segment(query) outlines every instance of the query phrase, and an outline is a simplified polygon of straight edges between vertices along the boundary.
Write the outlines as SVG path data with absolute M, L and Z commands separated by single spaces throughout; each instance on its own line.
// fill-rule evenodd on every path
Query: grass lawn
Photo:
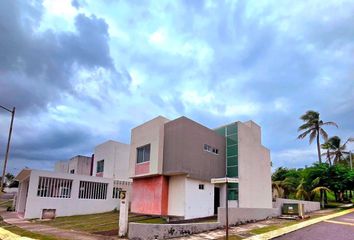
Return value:
M 6 207 L 4 208 L 12 207 L 13 201 L 12 199 L 0 199 L 0 207 Z
M 231 235 L 233 236 L 229 236 L 228 239 L 231 240 L 242 240 L 243 238 L 239 236 Z M 225 240 L 225 237 L 221 237 L 223 238 L 219 238 L 216 240 Z
M 0 227 L 20 236 L 32 238 L 42 240 L 65 240 L 61 238 L 59 238 L 53 237 L 48 235 L 44 235 L 36 233 L 29 231 L 23 229 L 6 223 L 1 219 L 0 222 Z
M 250 231 L 249 232 L 253 234 L 261 234 L 278 229 L 292 225 L 299 223 L 301 221 L 294 221 L 296 220 L 280 224 L 268 226 L 260 228 L 254 229 Z
M 110 212 L 102 213 L 98 214 L 82 215 L 66 217 L 57 217 L 56 219 L 47 221 L 33 220 L 33 222 L 47 225 L 59 228 L 66 229 L 74 230 L 92 233 L 108 235 L 115 235 L 118 230 L 118 224 L 119 212 Z M 165 223 L 165 219 L 158 217 L 144 216 L 129 214 L 129 222 L 152 223 Z

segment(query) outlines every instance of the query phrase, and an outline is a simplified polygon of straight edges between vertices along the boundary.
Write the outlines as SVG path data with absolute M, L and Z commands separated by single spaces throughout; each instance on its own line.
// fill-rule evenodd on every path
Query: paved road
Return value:
M 335 218 L 318 223 L 302 229 L 296 231 L 282 236 L 274 239 L 277 240 L 354 240 L 354 213 L 351 213 Z

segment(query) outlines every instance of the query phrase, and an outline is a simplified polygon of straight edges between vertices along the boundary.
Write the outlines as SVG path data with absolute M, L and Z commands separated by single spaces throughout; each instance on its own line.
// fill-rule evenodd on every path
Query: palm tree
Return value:
M 323 186 L 321 186 L 314 188 L 311 192 L 311 194 L 315 195 L 319 193 L 320 193 L 320 199 L 321 207 L 324 208 L 325 202 L 325 198 L 321 196 L 324 196 L 322 195 L 326 196 L 327 194 L 327 192 L 331 192 L 332 191 L 328 188 Z
M 328 139 L 328 141 L 324 144 L 328 145 L 329 149 L 328 150 L 328 155 L 331 159 L 333 156 L 333 164 L 335 164 L 339 162 L 343 159 L 344 155 L 347 155 L 351 153 L 347 151 L 346 152 L 346 146 L 348 142 L 354 142 L 354 138 L 348 138 L 346 142 L 343 144 L 341 144 L 341 139 L 337 136 L 335 136 Z
M 326 155 L 328 164 L 329 164 L 330 167 L 332 164 L 330 153 L 330 149 L 332 148 L 331 144 L 327 141 L 325 143 L 321 144 L 321 148 L 327 151 L 321 155 Z
M 320 140 L 320 135 L 322 136 L 325 141 L 327 141 L 328 137 L 328 135 L 324 130 L 322 127 L 325 125 L 332 125 L 338 127 L 336 123 L 332 122 L 323 122 L 320 118 L 320 114 L 317 112 L 310 110 L 300 117 L 300 119 L 304 121 L 305 123 L 299 127 L 298 131 L 303 131 L 298 137 L 298 139 L 303 139 L 309 134 L 310 139 L 309 140 L 310 144 L 312 143 L 315 138 L 316 138 L 317 144 L 318 157 L 319 163 L 322 163 L 321 159 Z

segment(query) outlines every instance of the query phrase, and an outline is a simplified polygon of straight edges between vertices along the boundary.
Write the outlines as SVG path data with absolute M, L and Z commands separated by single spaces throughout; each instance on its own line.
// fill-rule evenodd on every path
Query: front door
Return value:
M 214 213 L 216 216 L 217 212 L 219 206 L 220 208 L 220 188 L 215 187 L 214 190 Z

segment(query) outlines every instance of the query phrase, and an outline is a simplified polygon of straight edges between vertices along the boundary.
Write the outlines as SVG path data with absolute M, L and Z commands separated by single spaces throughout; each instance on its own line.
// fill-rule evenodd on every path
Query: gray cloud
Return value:
M 23 3 L 15 1 L 1 1 L 0 6 L 0 28 L 3 32 L 0 36 L 0 82 L 1 86 L 0 93 L 0 101 L 3 105 L 10 106 L 14 105 L 20 110 L 19 113 L 26 111 L 32 108 L 44 108 L 50 103 L 55 103 L 57 99 L 61 97 L 64 92 L 72 92 L 72 87 L 70 79 L 75 70 L 74 66 L 89 69 L 94 69 L 98 67 L 102 67 L 115 72 L 114 64 L 110 56 L 108 42 L 109 38 L 108 31 L 108 26 L 103 19 L 98 18 L 94 15 L 88 16 L 81 14 L 75 18 L 75 22 L 76 32 L 55 32 L 51 29 L 44 32 L 37 32 L 36 29 L 41 19 L 43 9 L 40 2 L 35 2 L 33 6 L 29 2 Z

